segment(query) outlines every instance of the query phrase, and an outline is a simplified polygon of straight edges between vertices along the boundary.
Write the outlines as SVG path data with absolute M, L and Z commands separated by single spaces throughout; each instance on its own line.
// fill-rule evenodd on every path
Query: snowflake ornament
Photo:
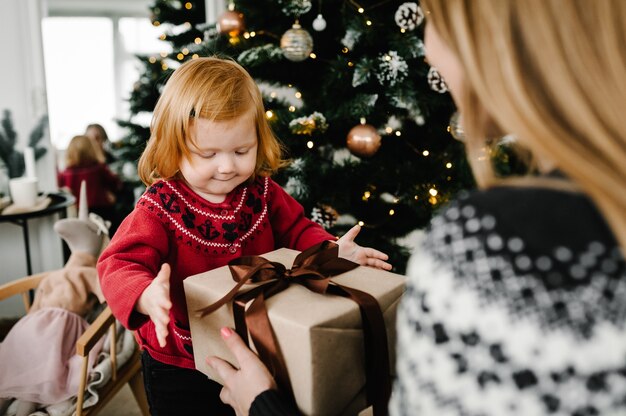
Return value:
M 411 2 L 406 2 L 399 6 L 395 14 L 395 22 L 400 28 L 408 31 L 412 31 L 422 23 L 424 19 L 424 14 L 421 8 L 417 3 Z
M 379 58 L 379 70 L 376 75 L 380 84 L 383 85 L 393 86 L 402 81 L 408 76 L 408 63 L 395 51 L 390 51 Z

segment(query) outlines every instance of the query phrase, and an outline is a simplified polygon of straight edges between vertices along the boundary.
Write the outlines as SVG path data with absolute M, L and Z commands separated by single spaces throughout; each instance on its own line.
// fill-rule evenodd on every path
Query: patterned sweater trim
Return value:
M 559 415 L 626 414 L 626 308 L 622 299 L 626 293 L 626 266 L 615 241 L 594 206 L 582 196 L 547 190 L 498 189 L 475 194 L 452 204 L 433 220 L 427 237 L 411 259 L 408 286 L 398 312 L 397 380 L 390 407 L 392 415 Z
M 232 247 L 239 248 L 255 231 L 261 227 L 267 216 L 268 210 L 267 202 L 269 178 L 257 179 L 253 184 L 239 187 L 232 197 L 230 203 L 214 204 L 201 200 L 180 181 L 174 180 L 158 182 L 150 187 L 140 198 L 139 205 L 155 213 L 167 227 L 174 229 L 177 234 L 197 244 L 213 248 L 227 248 Z

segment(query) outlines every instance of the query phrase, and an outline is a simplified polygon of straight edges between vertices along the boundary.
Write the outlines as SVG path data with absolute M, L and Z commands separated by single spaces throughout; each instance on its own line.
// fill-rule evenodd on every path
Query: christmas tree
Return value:
M 357 241 L 388 253 L 396 271 L 403 273 L 409 251 L 402 238 L 426 226 L 434 211 L 460 190 L 474 186 L 461 145 L 447 131 L 454 107 L 445 87 L 425 62 L 423 42 L 423 13 L 418 4 L 383 1 L 235 0 L 216 22 L 205 22 L 203 1 L 160 1 L 151 8 L 153 24 L 163 26 L 162 40 L 172 45 L 173 53 L 140 57 L 146 69 L 131 95 L 131 108 L 134 114 L 152 111 L 167 75 L 181 63 L 199 56 L 230 56 L 244 66 L 258 82 L 264 95 L 267 116 L 275 133 L 286 146 L 291 164 L 274 178 L 305 207 L 305 212 L 335 235 L 341 235 L 356 223 L 363 225 Z M 130 131 L 117 150 L 118 159 L 135 164 L 149 136 L 149 127 L 130 122 L 123 123 Z M 138 183 L 130 169 L 126 169 L 129 182 Z

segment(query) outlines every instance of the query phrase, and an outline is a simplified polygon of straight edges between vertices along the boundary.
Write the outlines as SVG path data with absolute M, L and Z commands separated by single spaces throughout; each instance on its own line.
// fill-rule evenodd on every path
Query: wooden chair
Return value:
M 77 395 L 76 416 L 96 415 L 119 391 L 127 382 L 141 411 L 144 416 L 150 415 L 142 378 L 140 352 L 136 349 L 131 357 L 121 368 L 117 369 L 116 354 L 116 321 L 108 305 L 97 317 L 79 339 L 76 344 L 76 353 L 83 358 L 82 371 L 80 385 Z M 99 398 L 97 404 L 82 410 L 84 400 L 88 374 L 88 358 L 90 352 L 108 330 L 110 333 L 110 339 L 112 367 L 112 376 L 108 383 L 98 390 Z M 21 295 L 26 311 L 29 311 L 31 306 L 30 291 L 35 289 L 47 273 L 40 273 L 0 285 L 0 301 L 16 295 Z

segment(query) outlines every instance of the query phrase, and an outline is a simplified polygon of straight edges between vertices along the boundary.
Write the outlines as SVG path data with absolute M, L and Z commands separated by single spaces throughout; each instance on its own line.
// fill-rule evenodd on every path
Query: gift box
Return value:
M 357 289 L 373 296 L 380 307 L 385 328 L 380 332 L 387 334 L 387 357 L 366 357 L 366 351 L 371 343 L 365 344 L 361 310 L 356 302 L 345 297 L 314 292 L 300 284 L 290 284 L 286 289 L 264 301 L 272 331 L 283 359 L 297 405 L 304 415 L 332 416 L 337 415 L 354 415 L 367 407 L 366 387 L 366 366 L 389 359 L 389 369 L 395 369 L 395 319 L 397 306 L 404 289 L 404 276 L 368 267 L 359 267 L 333 277 L 331 281 L 345 287 Z M 220 338 L 220 328 L 225 326 L 234 327 L 233 302 L 227 302 L 206 316 L 200 317 L 199 311 L 223 298 L 235 285 L 229 265 L 187 278 L 184 282 L 196 368 L 221 384 L 219 376 L 204 362 L 207 356 L 216 355 L 238 367 L 236 360 Z M 262 255 L 264 259 L 282 264 L 289 270 L 300 252 L 288 249 L 281 249 Z M 237 293 L 245 293 L 261 284 L 244 284 Z

